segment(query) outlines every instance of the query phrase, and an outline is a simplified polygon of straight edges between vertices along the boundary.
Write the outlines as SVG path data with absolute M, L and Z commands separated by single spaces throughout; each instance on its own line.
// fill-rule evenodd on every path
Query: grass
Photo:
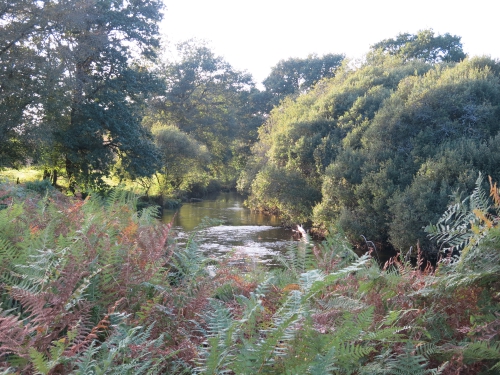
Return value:
M 43 176 L 43 171 L 37 169 L 26 167 L 28 168 L 14 169 L 8 169 L 0 170 L 0 179 L 15 183 L 19 180 L 19 183 L 31 182 L 34 181 L 41 180 Z
M 23 167 L 25 168 L 16 169 L 10 168 L 4 169 L 0 169 L 0 180 L 7 181 L 7 182 L 25 184 L 26 182 L 30 182 L 41 181 L 43 177 L 43 170 L 32 167 Z M 121 185 L 128 189 L 135 191 L 140 193 L 141 187 L 137 183 L 131 182 L 126 183 L 122 182 Z M 113 177 L 103 179 L 109 186 L 118 186 L 120 183 L 118 179 Z M 59 176 L 57 183 L 58 187 L 67 188 L 68 186 L 66 178 L 63 176 Z
M 38 168 L 31 166 L 18 169 L 8 168 L 4 169 L 0 169 L 0 182 L 5 182 L 15 184 L 17 183 L 31 190 L 41 189 L 44 191 L 46 187 L 43 182 L 43 169 Z M 135 195 L 141 196 L 145 195 L 145 190 L 139 183 L 132 181 L 121 181 L 115 176 L 110 176 L 103 179 L 106 184 L 110 187 L 119 187 L 124 190 L 134 192 Z M 57 189 L 66 195 L 72 195 L 68 188 L 69 187 L 67 178 L 62 173 L 57 180 Z M 175 208 L 179 206 L 181 200 L 165 198 L 165 208 Z M 152 201 L 142 202 L 141 209 L 155 203 L 154 199 Z M 160 193 L 154 187 L 149 193 L 153 192 L 152 197 Z

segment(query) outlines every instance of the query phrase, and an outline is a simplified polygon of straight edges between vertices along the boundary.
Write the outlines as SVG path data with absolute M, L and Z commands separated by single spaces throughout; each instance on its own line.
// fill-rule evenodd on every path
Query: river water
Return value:
M 200 231 L 200 248 L 211 255 L 225 254 L 231 251 L 238 257 L 264 263 L 275 264 L 274 255 L 286 250 L 291 243 L 293 234 L 292 230 L 283 228 L 278 218 L 251 211 L 243 205 L 244 197 L 234 192 L 222 192 L 215 196 L 207 198 L 200 202 L 184 203 L 179 210 L 164 210 L 162 221 L 169 222 L 173 219 L 173 225 L 178 234 L 178 241 L 182 243 L 202 222 L 203 218 L 217 219 L 221 221 L 221 225 L 211 225 Z

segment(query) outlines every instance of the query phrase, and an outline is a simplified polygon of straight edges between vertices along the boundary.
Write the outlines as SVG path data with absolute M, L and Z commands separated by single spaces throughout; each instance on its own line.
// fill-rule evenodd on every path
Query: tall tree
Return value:
M 122 159 L 121 165 L 133 175 L 152 173 L 157 159 L 149 133 L 141 126 L 141 111 L 143 101 L 154 82 L 152 75 L 142 68 L 142 59 L 151 59 L 158 44 L 158 23 L 161 18 L 162 3 L 158 0 L 130 1 L 89 0 L 84 2 L 74 0 L 56 1 L 47 0 L 42 2 L 25 2 L 27 16 L 20 18 L 13 15 L 18 13 L 13 7 L 12 15 L 4 16 L 4 28 L 18 30 L 4 47 L 8 47 L 12 60 L 2 59 L 1 66 L 5 70 L 11 60 L 20 65 L 27 64 L 25 49 L 42 62 L 43 72 L 29 77 L 40 77 L 40 85 L 33 88 L 37 106 L 33 102 L 23 107 L 20 102 L 14 107 L 25 117 L 33 106 L 38 127 L 51 133 L 47 147 L 63 158 L 68 176 L 73 184 L 80 182 L 85 185 L 99 183 L 104 175 L 108 175 L 117 157 Z M 24 76 L 17 70 L 5 80 L 11 84 Z
M 281 60 L 272 70 L 269 76 L 263 82 L 266 90 L 271 96 L 269 104 L 268 111 L 288 95 L 304 93 L 320 80 L 324 78 L 329 78 L 334 76 L 336 71 L 340 66 L 345 56 L 340 54 L 327 54 L 321 57 L 317 55 L 313 54 L 304 59 L 296 58 L 290 58 L 286 60 Z
M 395 55 L 407 60 L 416 59 L 421 59 L 427 62 L 433 63 L 442 62 L 458 62 L 467 57 L 462 48 L 461 37 L 447 33 L 443 35 L 436 35 L 432 29 L 420 30 L 417 34 L 401 33 L 395 38 L 385 39 L 371 46 L 372 52 L 380 51 L 384 54 Z
M 71 73 L 71 101 L 67 128 L 57 134 L 57 142 L 61 144 L 65 154 L 66 168 L 69 177 L 83 177 L 83 181 L 89 181 L 88 176 L 102 177 L 97 172 L 107 174 L 116 156 L 122 158 L 122 166 L 133 175 L 153 174 L 156 160 L 154 148 L 148 133 L 141 125 L 141 103 L 151 88 L 152 78 L 148 72 L 132 65 L 138 57 L 149 58 L 154 56 L 154 48 L 158 46 L 158 23 L 161 18 L 161 2 L 157 0 L 112 2 L 100 0 L 94 0 L 83 5 L 80 11 L 80 17 L 72 17 L 64 31 L 70 35 L 71 59 L 68 69 Z
M 162 165 L 156 176 L 160 183 L 162 192 L 171 192 L 183 188 L 183 184 L 189 183 L 187 176 L 199 174 L 210 161 L 210 156 L 206 147 L 173 125 L 161 125 L 159 126 L 154 126 L 152 130 L 155 137 L 155 142 L 161 155 L 162 161 Z
M 405 60 L 402 56 L 379 50 L 358 68 L 344 67 L 341 74 L 321 82 L 305 94 L 282 101 L 279 110 L 272 111 L 266 122 L 259 130 L 259 140 L 253 148 L 253 155 L 239 181 L 239 188 L 249 193 L 248 203 L 254 208 L 264 210 L 277 210 L 291 222 L 312 219 L 319 230 L 327 230 L 331 224 L 338 224 L 352 241 L 362 243 L 362 236 L 386 246 L 391 245 L 401 251 L 407 251 L 418 242 L 423 250 L 434 250 L 422 229 L 428 222 L 435 222 L 448 203 L 450 194 L 457 190 L 465 191 L 474 187 L 478 171 L 498 179 L 499 110 L 500 106 L 499 63 L 488 58 L 465 59 L 459 63 L 434 61 L 444 59 L 439 52 L 423 54 Z M 294 201 L 278 187 L 264 183 L 272 171 L 272 178 L 281 175 L 291 177 L 284 183 L 298 200 Z M 288 209 L 291 201 L 294 207 L 303 207 L 300 211 Z M 310 189 L 305 197 L 295 192 L 305 190 Z M 307 199 L 315 195 L 322 198 Z
M 151 125 L 159 121 L 165 124 L 173 125 L 206 146 L 211 155 L 210 170 L 213 178 L 227 180 L 223 183 L 229 183 L 236 178 L 238 157 L 249 152 L 250 144 L 255 140 L 258 126 L 262 124 L 262 118 L 254 98 L 258 91 L 254 86 L 251 75 L 236 70 L 220 56 L 216 56 L 205 44 L 191 40 L 178 45 L 179 60 L 167 63 L 163 73 L 167 87 L 165 93 L 157 98 L 151 107 L 151 115 L 146 123 Z
M 13 166 L 27 157 L 28 143 L 27 135 L 32 133 L 36 129 L 35 120 L 40 104 L 40 91 L 42 91 L 47 71 L 45 63 L 47 58 L 38 52 L 42 42 L 46 40 L 47 32 L 50 28 L 44 16 L 43 3 L 30 0 L 3 1 L 0 10 L 0 116 L 2 120 L 0 124 L 0 166 Z

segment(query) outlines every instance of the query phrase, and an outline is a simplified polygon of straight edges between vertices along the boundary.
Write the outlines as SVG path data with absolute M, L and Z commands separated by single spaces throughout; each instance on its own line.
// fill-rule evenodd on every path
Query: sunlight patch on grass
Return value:
M 10 169 L 0 170 L 0 179 L 7 180 L 16 183 L 19 178 L 19 183 L 24 183 L 28 181 L 34 181 L 41 180 L 43 176 L 43 171 L 37 169 L 31 168 L 23 168 L 18 170 L 16 169 Z

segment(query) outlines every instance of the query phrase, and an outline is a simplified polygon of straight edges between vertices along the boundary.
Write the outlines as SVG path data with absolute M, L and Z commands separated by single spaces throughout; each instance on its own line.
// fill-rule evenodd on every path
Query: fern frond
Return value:
M 371 353 L 375 351 L 375 348 L 352 343 L 343 343 L 335 348 L 337 349 L 336 356 L 336 363 L 344 373 L 351 373 L 360 366 L 362 360 L 368 357 Z
M 48 284 L 56 279 L 57 279 L 59 270 L 63 268 L 67 259 L 66 258 L 69 249 L 65 248 L 57 250 L 46 248 L 36 250 L 36 253 L 29 256 L 27 260 L 27 264 L 18 264 L 14 265 L 14 271 L 20 281 L 16 286 L 16 288 L 36 293 L 44 288 Z
M 424 357 L 427 358 L 437 353 L 441 353 L 443 349 L 435 344 L 433 343 L 421 342 L 416 345 L 416 354 Z
M 403 353 L 388 361 L 389 374 L 400 375 L 419 375 L 436 374 L 440 374 L 444 367 L 442 367 L 439 369 L 427 369 L 428 365 L 428 360 L 423 356 L 415 353 L 414 349 L 409 342 Z
M 158 350 L 163 344 L 163 335 L 155 339 L 151 339 L 152 325 L 145 329 L 138 327 L 131 328 L 120 323 L 115 328 L 111 335 L 99 347 L 92 343 L 73 365 L 77 368 L 71 373 L 76 375 L 97 374 L 115 375 L 122 374 L 160 374 L 163 361 Z M 122 321 L 122 314 L 112 314 L 109 319 L 113 320 L 115 315 Z
M 322 299 L 317 302 L 321 307 L 324 310 L 353 311 L 362 309 L 368 307 L 360 300 L 348 297 L 343 295 L 339 295 L 335 294 L 336 295 L 332 295 L 327 299 Z
M 6 238 L 0 237 L 0 268 L 5 269 L 7 265 L 11 263 L 12 260 L 14 260 L 17 254 L 17 250 L 11 242 Z
M 323 290 L 328 286 L 334 284 L 338 280 L 343 278 L 352 273 L 360 271 L 366 269 L 367 265 L 373 260 L 369 254 L 365 254 L 360 257 L 354 262 L 348 266 L 343 268 L 338 271 L 329 274 L 324 277 L 323 280 L 314 283 L 309 289 L 307 298 L 309 298 L 317 293 L 321 292 Z
M 496 342 L 492 343 L 485 341 L 476 341 L 465 346 L 463 352 L 463 356 L 466 363 L 471 363 L 479 361 L 488 360 L 500 360 L 500 342 Z
M 492 198 L 496 207 L 500 209 L 500 190 L 497 186 L 497 182 L 493 183 L 491 176 L 489 176 L 490 190 L 490 195 Z
M 476 185 L 471 195 L 460 202 L 449 206 L 445 212 L 438 221 L 436 225 L 429 225 L 426 229 L 431 239 L 434 239 L 443 246 L 443 250 L 455 250 L 466 253 L 473 247 L 480 243 L 494 224 L 495 220 L 491 216 L 491 211 L 493 206 L 487 194 L 482 187 L 483 178 L 480 172 Z
M 33 348 L 30 348 L 29 351 L 30 357 L 33 364 L 37 372 L 38 373 L 44 375 L 48 374 L 51 369 L 51 367 L 48 360 L 44 355 Z
M 19 203 L 14 203 L 7 208 L 9 209 L 4 209 L 0 210 L 0 233 L 3 237 L 8 238 L 14 234 L 19 233 L 19 230 L 22 225 L 18 219 L 22 216 L 24 212 L 24 208 L 23 204 Z
M 301 274 L 314 267 L 314 258 L 312 250 L 313 244 L 309 241 L 300 241 L 296 242 L 292 242 L 287 248 L 285 254 L 279 254 L 274 256 L 275 260 L 282 265 L 282 267 L 288 271 L 292 276 L 293 274 L 295 280 L 298 280 Z
M 314 283 L 323 281 L 325 277 L 325 275 L 319 270 L 315 269 L 301 274 L 299 280 L 299 285 L 302 292 L 307 294 L 311 289 Z
M 366 341 L 393 342 L 405 342 L 404 336 L 401 332 L 410 330 L 415 327 L 409 326 L 403 326 L 405 327 L 400 327 L 380 328 L 374 331 L 369 332 L 363 335 L 362 339 Z
M 9 312 L 3 311 L 0 316 L 0 356 L 12 354 L 24 354 L 23 346 L 31 337 L 35 331 L 35 327 L 32 326 L 19 319 L 19 317 L 14 315 L 8 315 Z
M 339 370 L 339 367 L 335 366 L 335 363 L 337 359 L 336 354 L 336 347 L 331 347 L 324 355 L 318 354 L 315 358 L 311 364 L 308 369 L 308 373 L 311 375 L 323 375 L 331 373 L 336 370 Z
M 171 280 L 171 284 L 177 285 L 184 280 L 196 279 L 199 276 L 207 273 L 205 266 L 208 259 L 201 249 L 199 247 L 196 241 L 192 238 L 182 249 L 178 249 L 174 253 L 172 258 L 169 264 L 170 268 L 169 273 L 169 279 Z
M 359 312 L 356 316 L 356 326 L 357 326 L 359 330 L 366 331 L 371 325 L 373 321 L 374 316 L 375 308 L 374 306 L 370 306 L 370 307 L 363 311 Z
M 271 366 L 275 361 L 275 357 L 286 356 L 288 351 L 287 344 L 289 342 L 294 338 L 297 332 L 297 327 L 293 326 L 299 321 L 299 314 L 292 314 L 290 310 L 283 316 L 276 316 L 274 320 L 275 322 L 274 326 L 270 329 L 264 331 L 266 337 L 255 344 L 255 361 L 259 366 Z
M 210 298 L 208 310 L 203 316 L 203 320 L 206 322 L 207 326 L 206 332 L 204 332 L 205 336 L 210 337 L 224 337 L 231 326 L 233 322 L 232 312 L 227 308 L 220 302 Z

